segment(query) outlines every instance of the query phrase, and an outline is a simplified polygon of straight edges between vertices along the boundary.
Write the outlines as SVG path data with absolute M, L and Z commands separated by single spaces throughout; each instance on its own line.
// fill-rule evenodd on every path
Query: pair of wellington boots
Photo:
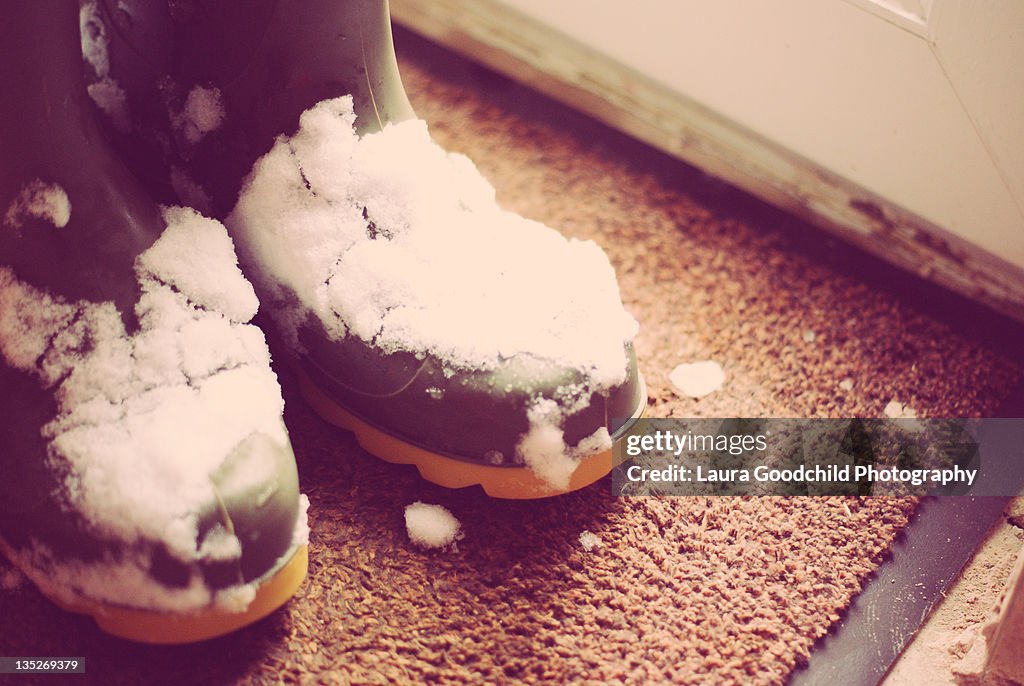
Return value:
M 386 2 L 221 1 L 58 0 L 15 4 L 0 25 L 0 76 L 5 95 L 0 111 L 0 481 L 0 550 L 56 604 L 92 615 L 105 631 L 134 640 L 167 643 L 196 641 L 230 632 L 270 613 L 295 593 L 307 570 L 305 506 L 282 413 L 283 403 L 263 332 L 249 321 L 262 307 L 278 361 L 294 368 L 305 397 L 323 418 L 353 431 L 365 449 L 385 460 L 415 465 L 425 479 L 453 488 L 481 485 L 492 497 L 536 499 L 589 485 L 611 470 L 613 445 L 646 405 L 631 343 L 636 324 L 622 309 L 613 272 L 600 249 L 496 208 L 491 189 L 466 159 L 438 149 L 411 110 L 398 76 Z

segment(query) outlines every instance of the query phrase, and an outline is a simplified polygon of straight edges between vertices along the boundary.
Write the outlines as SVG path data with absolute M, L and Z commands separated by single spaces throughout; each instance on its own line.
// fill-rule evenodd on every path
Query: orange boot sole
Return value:
M 353 432 L 360 446 L 378 458 L 394 464 L 414 465 L 425 480 L 442 486 L 455 489 L 478 485 L 491 497 L 503 499 L 537 499 L 574 491 L 590 485 L 610 473 L 614 465 L 613 448 L 582 458 L 566 489 L 557 489 L 541 479 L 528 467 L 502 467 L 459 460 L 407 442 L 383 431 L 359 418 L 336 403 L 321 390 L 298 365 L 293 364 L 303 396 L 316 413 L 327 422 Z M 633 418 L 640 419 L 647 407 L 642 403 Z
M 305 578 L 308 567 L 308 545 L 303 545 L 295 549 L 290 559 L 258 582 L 255 597 L 243 612 L 233 612 L 213 606 L 192 612 L 179 614 L 138 609 L 82 599 L 69 602 L 59 597 L 57 589 L 49 588 L 45 578 L 38 578 L 22 569 L 49 600 L 64 610 L 91 616 L 102 631 L 114 636 L 137 642 L 155 644 L 181 644 L 197 642 L 228 634 L 256 622 L 274 612 L 294 595 Z M 17 558 L 1 540 L 0 552 L 13 561 Z

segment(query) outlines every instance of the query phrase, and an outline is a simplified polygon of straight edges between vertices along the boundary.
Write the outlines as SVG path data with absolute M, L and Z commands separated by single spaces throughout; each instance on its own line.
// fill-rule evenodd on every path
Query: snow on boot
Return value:
M 82 75 L 77 3 L 64 0 L 9 7 L 1 28 L 0 82 L 8 96 L 0 107 L 0 381 L 0 549 L 45 595 L 66 609 L 92 615 L 104 630 L 132 640 L 161 643 L 197 641 L 229 632 L 269 614 L 293 595 L 306 570 L 306 519 L 293 456 L 282 420 L 283 402 L 262 332 L 248 323 L 259 302 L 238 268 L 231 240 L 222 224 L 185 208 L 158 209 L 105 144 L 94 122 Z

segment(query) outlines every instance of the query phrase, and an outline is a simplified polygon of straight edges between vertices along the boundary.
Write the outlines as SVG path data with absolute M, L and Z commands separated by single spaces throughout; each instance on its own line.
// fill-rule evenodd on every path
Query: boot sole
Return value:
M 256 595 L 245 611 L 237 613 L 211 606 L 194 612 L 178 614 L 138 609 L 82 599 L 69 602 L 59 597 L 58 589 L 48 588 L 47 580 L 32 574 L 17 564 L 16 557 L 4 541 L 0 540 L 0 551 L 34 583 L 43 595 L 63 610 L 91 616 L 102 631 L 111 635 L 136 642 L 154 644 L 181 644 L 198 642 L 231 633 L 256 622 L 271 614 L 292 598 L 307 575 L 308 563 L 308 545 L 299 546 L 287 561 L 257 582 Z
M 297 375 L 303 397 L 316 413 L 327 422 L 352 432 L 361 447 L 376 457 L 390 463 L 415 466 L 423 479 L 446 488 L 458 489 L 478 485 L 493 498 L 519 500 L 543 498 L 570 492 L 589 486 L 610 473 L 614 466 L 614 448 L 583 458 L 574 472 L 566 489 L 557 489 L 542 480 L 528 467 L 501 467 L 456 459 L 407 442 L 368 423 L 339 405 L 321 390 L 297 363 L 289 364 Z M 641 402 L 630 421 L 626 425 L 627 429 L 646 412 L 646 402 Z M 642 392 L 641 397 L 646 399 L 646 392 Z

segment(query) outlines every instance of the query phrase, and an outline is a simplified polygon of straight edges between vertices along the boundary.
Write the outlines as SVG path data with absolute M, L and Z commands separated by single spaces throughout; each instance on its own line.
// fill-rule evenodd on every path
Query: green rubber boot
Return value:
M 0 107 L 0 391 L 0 550 L 46 595 L 64 608 L 92 615 L 105 631 L 133 640 L 162 643 L 195 641 L 226 633 L 266 616 L 294 593 L 306 569 L 305 516 L 292 453 L 281 418 L 282 402 L 261 332 L 247 323 L 257 307 L 254 292 L 238 271 L 229 237 L 222 225 L 181 207 L 160 211 L 105 143 L 95 123 L 82 74 L 78 5 L 72 0 L 10 6 L 0 27 L 0 83 L 7 95 Z
M 611 471 L 613 445 L 642 413 L 647 401 L 631 344 L 637 323 L 623 311 L 613 270 L 594 244 L 568 241 L 550 229 L 498 209 L 493 190 L 464 157 L 447 154 L 430 141 L 425 124 L 415 118 L 398 75 L 386 2 L 361 0 L 333 3 L 224 0 L 170 7 L 161 2 L 109 2 L 93 10 L 91 37 L 102 39 L 110 69 L 92 69 L 103 88 L 121 94 L 124 150 L 132 162 L 156 192 L 177 192 L 184 201 L 225 216 L 247 274 L 254 280 L 286 357 L 297 369 L 306 398 L 325 419 L 353 430 L 365 448 L 385 460 L 416 465 L 426 479 L 452 488 L 479 484 L 493 497 L 538 498 L 584 487 Z

